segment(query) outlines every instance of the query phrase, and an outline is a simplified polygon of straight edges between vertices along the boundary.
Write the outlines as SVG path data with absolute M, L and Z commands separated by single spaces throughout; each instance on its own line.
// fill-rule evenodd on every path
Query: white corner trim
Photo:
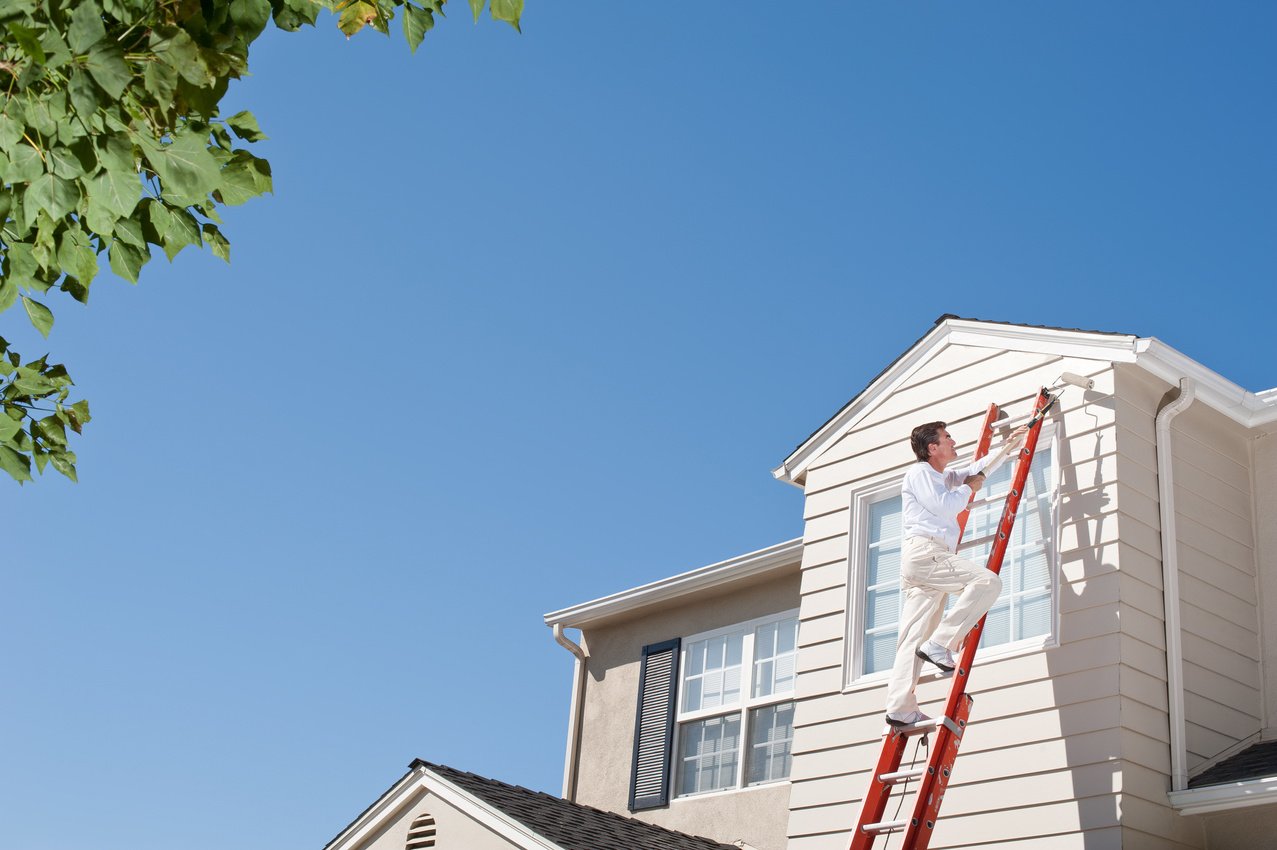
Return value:
M 1256 779 L 1192 789 L 1168 792 L 1171 805 L 1180 815 L 1194 815 L 1277 803 L 1277 775 Z
M 660 602 L 665 602 L 694 592 L 712 588 L 801 563 L 803 538 L 796 538 L 772 546 L 597 599 L 545 614 L 543 622 L 552 627 L 558 624 L 564 627 L 580 628 Z

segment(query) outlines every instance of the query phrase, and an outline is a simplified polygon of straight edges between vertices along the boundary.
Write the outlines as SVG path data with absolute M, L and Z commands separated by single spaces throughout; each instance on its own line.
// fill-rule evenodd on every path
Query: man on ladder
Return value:
M 899 624 L 899 641 L 887 692 L 886 721 L 893 726 L 904 727 L 931 719 L 921 712 L 915 692 L 924 659 L 947 673 L 955 668 L 953 652 L 998 598 L 1002 582 L 997 574 L 956 555 L 960 531 L 957 519 L 984 482 L 1020 444 L 1028 430 L 1026 425 L 1013 432 L 996 455 L 987 455 L 960 469 L 946 469 L 957 457 L 956 446 L 943 421 L 919 425 L 911 434 L 911 446 L 918 460 L 906 473 L 902 487 L 902 512 L 904 539 L 900 576 L 905 597 Z M 950 593 L 960 593 L 950 613 L 943 615 L 944 602 Z

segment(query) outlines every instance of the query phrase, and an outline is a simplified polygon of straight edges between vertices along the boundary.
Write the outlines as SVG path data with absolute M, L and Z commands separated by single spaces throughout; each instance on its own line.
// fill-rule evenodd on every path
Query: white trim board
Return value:
M 789 568 L 798 568 L 801 563 L 803 541 L 800 537 L 703 567 L 546 614 L 543 621 L 551 627 L 557 623 L 565 627 L 578 628 L 592 625 L 658 603 L 667 601 L 695 592 L 737 582 L 743 579 Z
M 1114 363 L 1133 363 L 1175 386 L 1185 375 L 1198 382 L 1198 399 L 1247 428 L 1277 422 L 1277 388 L 1256 393 L 1244 389 L 1155 338 L 1142 338 L 1131 335 L 1037 327 L 946 317 L 938 324 L 772 471 L 775 479 L 802 487 L 810 464 L 887 398 L 918 369 L 950 343 L 1002 351 L 1035 352 Z

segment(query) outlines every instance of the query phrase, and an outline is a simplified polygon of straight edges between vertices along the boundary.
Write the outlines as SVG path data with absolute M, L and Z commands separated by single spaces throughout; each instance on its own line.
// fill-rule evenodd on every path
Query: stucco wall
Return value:
M 796 608 L 799 600 L 798 564 L 779 575 L 724 595 L 711 594 L 657 611 L 649 610 L 626 621 L 585 630 L 582 641 L 588 656 L 576 802 L 627 815 L 641 649 L 646 645 L 701 632 Z M 671 801 L 667 808 L 641 811 L 632 816 L 669 828 L 726 842 L 741 840 L 761 850 L 783 850 L 789 793 L 788 782 Z

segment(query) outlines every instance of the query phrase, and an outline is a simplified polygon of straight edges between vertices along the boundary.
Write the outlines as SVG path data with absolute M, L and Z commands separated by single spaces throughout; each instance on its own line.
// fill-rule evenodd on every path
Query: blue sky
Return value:
M 233 265 L 193 251 L 146 268 L 140 286 L 100 279 L 89 307 L 53 302 L 58 321 L 47 347 L 70 367 L 95 416 L 79 443 L 81 481 L 6 485 L 0 779 L 9 848 L 59 850 L 90 841 L 101 850 L 320 848 L 419 757 L 558 793 L 572 665 L 540 620 L 543 613 L 800 535 L 801 492 L 772 480 L 769 470 L 944 314 L 1154 335 L 1251 391 L 1277 386 L 1271 343 L 1277 266 L 1277 121 L 1272 104 L 1277 8 L 1268 3 L 688 4 L 673 7 L 530 0 L 522 36 L 457 4 L 414 57 L 399 36 L 345 39 L 333 28 L 264 36 L 227 106 L 253 110 L 271 139 L 257 147 L 274 165 L 276 194 L 226 213 Z M 28 352 L 44 346 L 11 310 L 2 331 Z

